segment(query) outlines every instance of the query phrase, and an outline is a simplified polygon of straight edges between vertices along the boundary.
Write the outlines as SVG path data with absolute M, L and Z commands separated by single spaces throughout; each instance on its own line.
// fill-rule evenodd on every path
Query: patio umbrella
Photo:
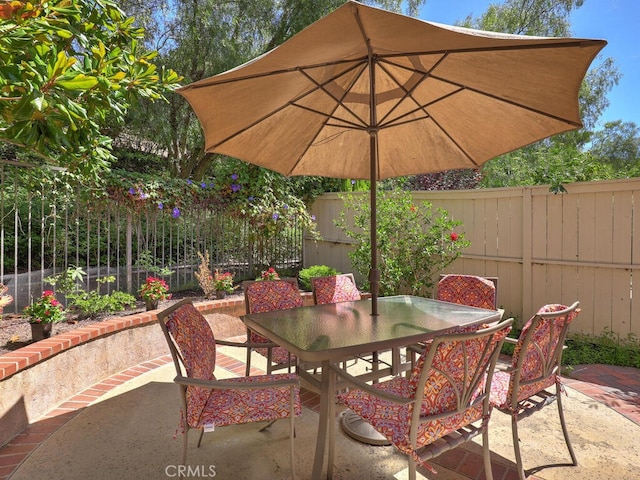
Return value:
M 371 180 L 371 272 L 372 314 L 376 315 L 379 277 L 376 238 L 376 181 L 391 177 L 479 166 L 488 160 L 554 134 L 582 127 L 577 102 L 580 85 L 592 60 L 607 42 L 600 40 L 516 36 L 435 24 L 349 1 L 268 53 L 226 72 L 193 83 L 178 90 L 191 104 L 204 130 L 206 152 L 225 154 L 288 175 L 318 175 L 327 177 Z

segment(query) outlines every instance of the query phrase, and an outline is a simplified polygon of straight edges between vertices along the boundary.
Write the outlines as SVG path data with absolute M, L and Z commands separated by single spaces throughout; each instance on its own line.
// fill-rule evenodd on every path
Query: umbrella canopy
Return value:
M 390 177 L 480 166 L 487 160 L 552 135 L 581 127 L 577 100 L 580 85 L 594 56 L 607 44 L 602 40 L 516 36 L 434 24 L 349 1 L 273 50 L 239 67 L 181 88 L 177 91 L 188 100 L 203 126 L 206 151 L 228 155 L 289 175 L 320 175 L 332 178 L 371 179 L 372 257 L 371 289 L 375 315 L 378 280 L 375 229 L 375 181 Z

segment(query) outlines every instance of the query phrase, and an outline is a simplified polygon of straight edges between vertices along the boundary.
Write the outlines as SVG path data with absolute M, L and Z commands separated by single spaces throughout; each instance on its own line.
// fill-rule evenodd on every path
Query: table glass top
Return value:
M 440 332 L 456 326 L 499 320 L 499 312 L 411 296 L 394 296 L 378 298 L 378 316 L 371 316 L 371 300 L 364 300 L 323 305 L 317 305 L 243 316 L 243 320 L 251 328 L 307 360 L 322 360 L 328 354 L 334 358 L 344 354 L 349 354 L 405 345 L 430 338 Z

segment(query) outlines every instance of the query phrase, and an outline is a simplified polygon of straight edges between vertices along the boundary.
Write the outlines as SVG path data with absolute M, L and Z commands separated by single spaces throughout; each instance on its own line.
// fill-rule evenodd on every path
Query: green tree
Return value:
M 145 33 L 110 0 L 45 0 L 31 3 L 16 1 L 4 4 L 0 14 L 0 140 L 22 147 L 48 162 L 64 167 L 73 172 L 97 177 L 112 161 L 111 140 L 104 132 L 105 125 L 123 122 L 127 110 L 140 98 L 156 100 L 177 86 L 180 79 L 172 69 L 157 68 L 152 62 L 156 52 L 143 52 L 141 41 Z
M 617 168 L 624 168 L 631 167 L 640 163 L 640 131 L 637 125 L 633 122 L 625 122 L 619 121 L 609 122 L 605 124 L 603 129 L 594 133 L 592 140 L 592 146 L 591 151 L 592 155 L 600 161 L 611 165 Z

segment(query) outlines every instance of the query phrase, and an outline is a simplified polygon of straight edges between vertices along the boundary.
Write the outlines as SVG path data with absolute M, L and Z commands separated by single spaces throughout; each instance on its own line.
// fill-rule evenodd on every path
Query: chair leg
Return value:
M 556 384 L 556 398 L 558 409 L 559 416 L 564 437 L 566 445 L 569 451 L 573 465 L 576 466 L 578 465 L 577 459 L 572 446 L 567 428 L 563 411 L 562 401 L 561 394 L 562 394 L 561 390 L 560 385 Z
M 520 480 L 526 480 L 526 476 L 524 471 L 520 449 L 519 443 L 519 439 L 517 425 L 518 418 L 516 414 L 511 414 L 512 424 L 512 433 L 514 449 L 518 474 Z
M 203 428 L 199 430 L 201 431 L 200 432 L 198 440 L 197 447 L 198 448 L 200 447 L 204 432 L 204 428 Z
M 252 349 L 251 348 L 247 348 L 247 354 L 246 363 L 245 376 L 250 376 L 251 358 Z
M 189 429 L 187 426 L 183 435 L 183 449 L 182 454 L 181 465 L 186 465 L 186 461 L 188 445 L 188 435 Z
M 417 469 L 415 460 L 409 454 L 408 459 L 408 476 L 409 480 L 416 480 L 417 476 Z
M 269 421 L 265 426 L 259 429 L 259 432 L 262 432 L 271 427 L 276 421 L 275 419 L 270 421 Z
M 493 480 L 491 460 L 490 455 L 489 440 L 488 429 L 486 425 L 483 432 L 483 455 L 485 472 L 485 476 L 487 480 Z
M 295 453 L 294 449 L 295 429 L 295 390 L 292 385 L 290 388 L 290 452 L 291 474 L 291 478 L 295 480 Z

